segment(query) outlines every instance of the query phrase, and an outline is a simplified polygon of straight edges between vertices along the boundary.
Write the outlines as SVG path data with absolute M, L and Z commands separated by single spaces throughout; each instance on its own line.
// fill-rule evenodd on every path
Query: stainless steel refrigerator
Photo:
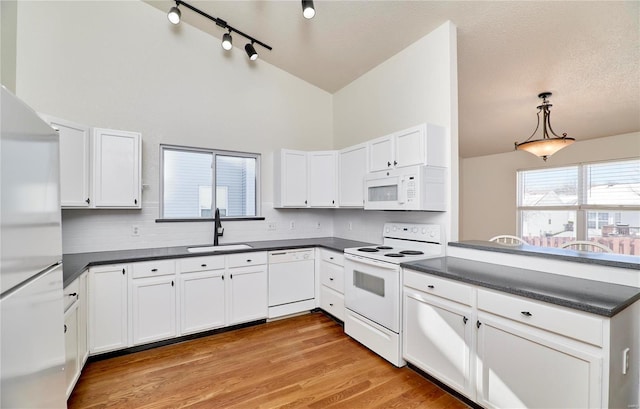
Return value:
M 0 355 L 0 408 L 66 408 L 64 367 L 65 359 L 60 197 L 59 192 L 59 142 L 57 133 L 50 127 L 29 107 L 2 86 L 0 105 L 1 118 L 0 163 Z

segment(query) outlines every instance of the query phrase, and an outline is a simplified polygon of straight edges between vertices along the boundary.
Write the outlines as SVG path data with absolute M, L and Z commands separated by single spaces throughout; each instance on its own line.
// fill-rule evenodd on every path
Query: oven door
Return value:
M 350 310 L 357 313 L 394 332 L 399 334 L 400 318 L 400 269 L 399 265 L 375 260 L 363 257 L 345 254 L 345 306 Z

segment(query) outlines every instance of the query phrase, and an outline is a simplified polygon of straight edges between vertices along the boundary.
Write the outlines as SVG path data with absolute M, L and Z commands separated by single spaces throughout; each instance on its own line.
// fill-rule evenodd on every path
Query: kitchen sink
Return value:
M 237 244 L 235 245 L 224 245 L 212 246 L 190 247 L 186 250 L 191 253 L 210 252 L 227 251 L 247 249 L 253 248 L 246 244 Z

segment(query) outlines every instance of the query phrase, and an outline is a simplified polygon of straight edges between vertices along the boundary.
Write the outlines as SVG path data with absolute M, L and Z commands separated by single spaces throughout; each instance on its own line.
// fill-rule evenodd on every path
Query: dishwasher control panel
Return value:
M 282 263 L 301 261 L 310 260 L 314 260 L 314 249 L 303 249 L 299 250 L 291 250 L 273 251 L 269 252 L 268 256 L 268 260 L 269 264 Z

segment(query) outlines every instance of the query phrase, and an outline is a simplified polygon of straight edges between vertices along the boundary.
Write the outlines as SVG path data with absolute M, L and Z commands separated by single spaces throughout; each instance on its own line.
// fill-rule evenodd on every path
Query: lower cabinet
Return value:
M 319 249 L 319 262 L 320 290 L 319 294 L 320 300 L 320 308 L 342 321 L 345 321 L 344 292 L 344 255 L 341 253 L 324 249 Z
M 177 336 L 176 327 L 176 289 L 174 276 L 159 276 L 161 277 L 137 278 L 132 280 L 132 314 L 133 344 L 138 345 Z
M 89 334 L 89 350 L 91 354 L 96 354 L 125 348 L 129 346 L 128 333 L 128 265 L 108 265 L 89 268 L 88 290 L 89 308 L 88 322 Z
M 65 311 L 64 320 L 65 346 L 65 369 L 64 369 L 66 381 L 66 396 L 69 397 L 80 374 L 80 358 L 78 352 L 78 329 L 79 325 L 78 320 L 78 303 L 77 301 Z
M 229 297 L 228 324 L 232 325 L 266 318 L 268 309 L 267 271 L 266 264 L 247 267 L 230 268 L 228 271 L 228 293 Z
M 213 270 L 197 272 L 181 273 L 179 277 L 180 286 L 180 335 L 184 335 L 225 326 L 225 316 L 226 306 L 224 268 L 219 270 Z

